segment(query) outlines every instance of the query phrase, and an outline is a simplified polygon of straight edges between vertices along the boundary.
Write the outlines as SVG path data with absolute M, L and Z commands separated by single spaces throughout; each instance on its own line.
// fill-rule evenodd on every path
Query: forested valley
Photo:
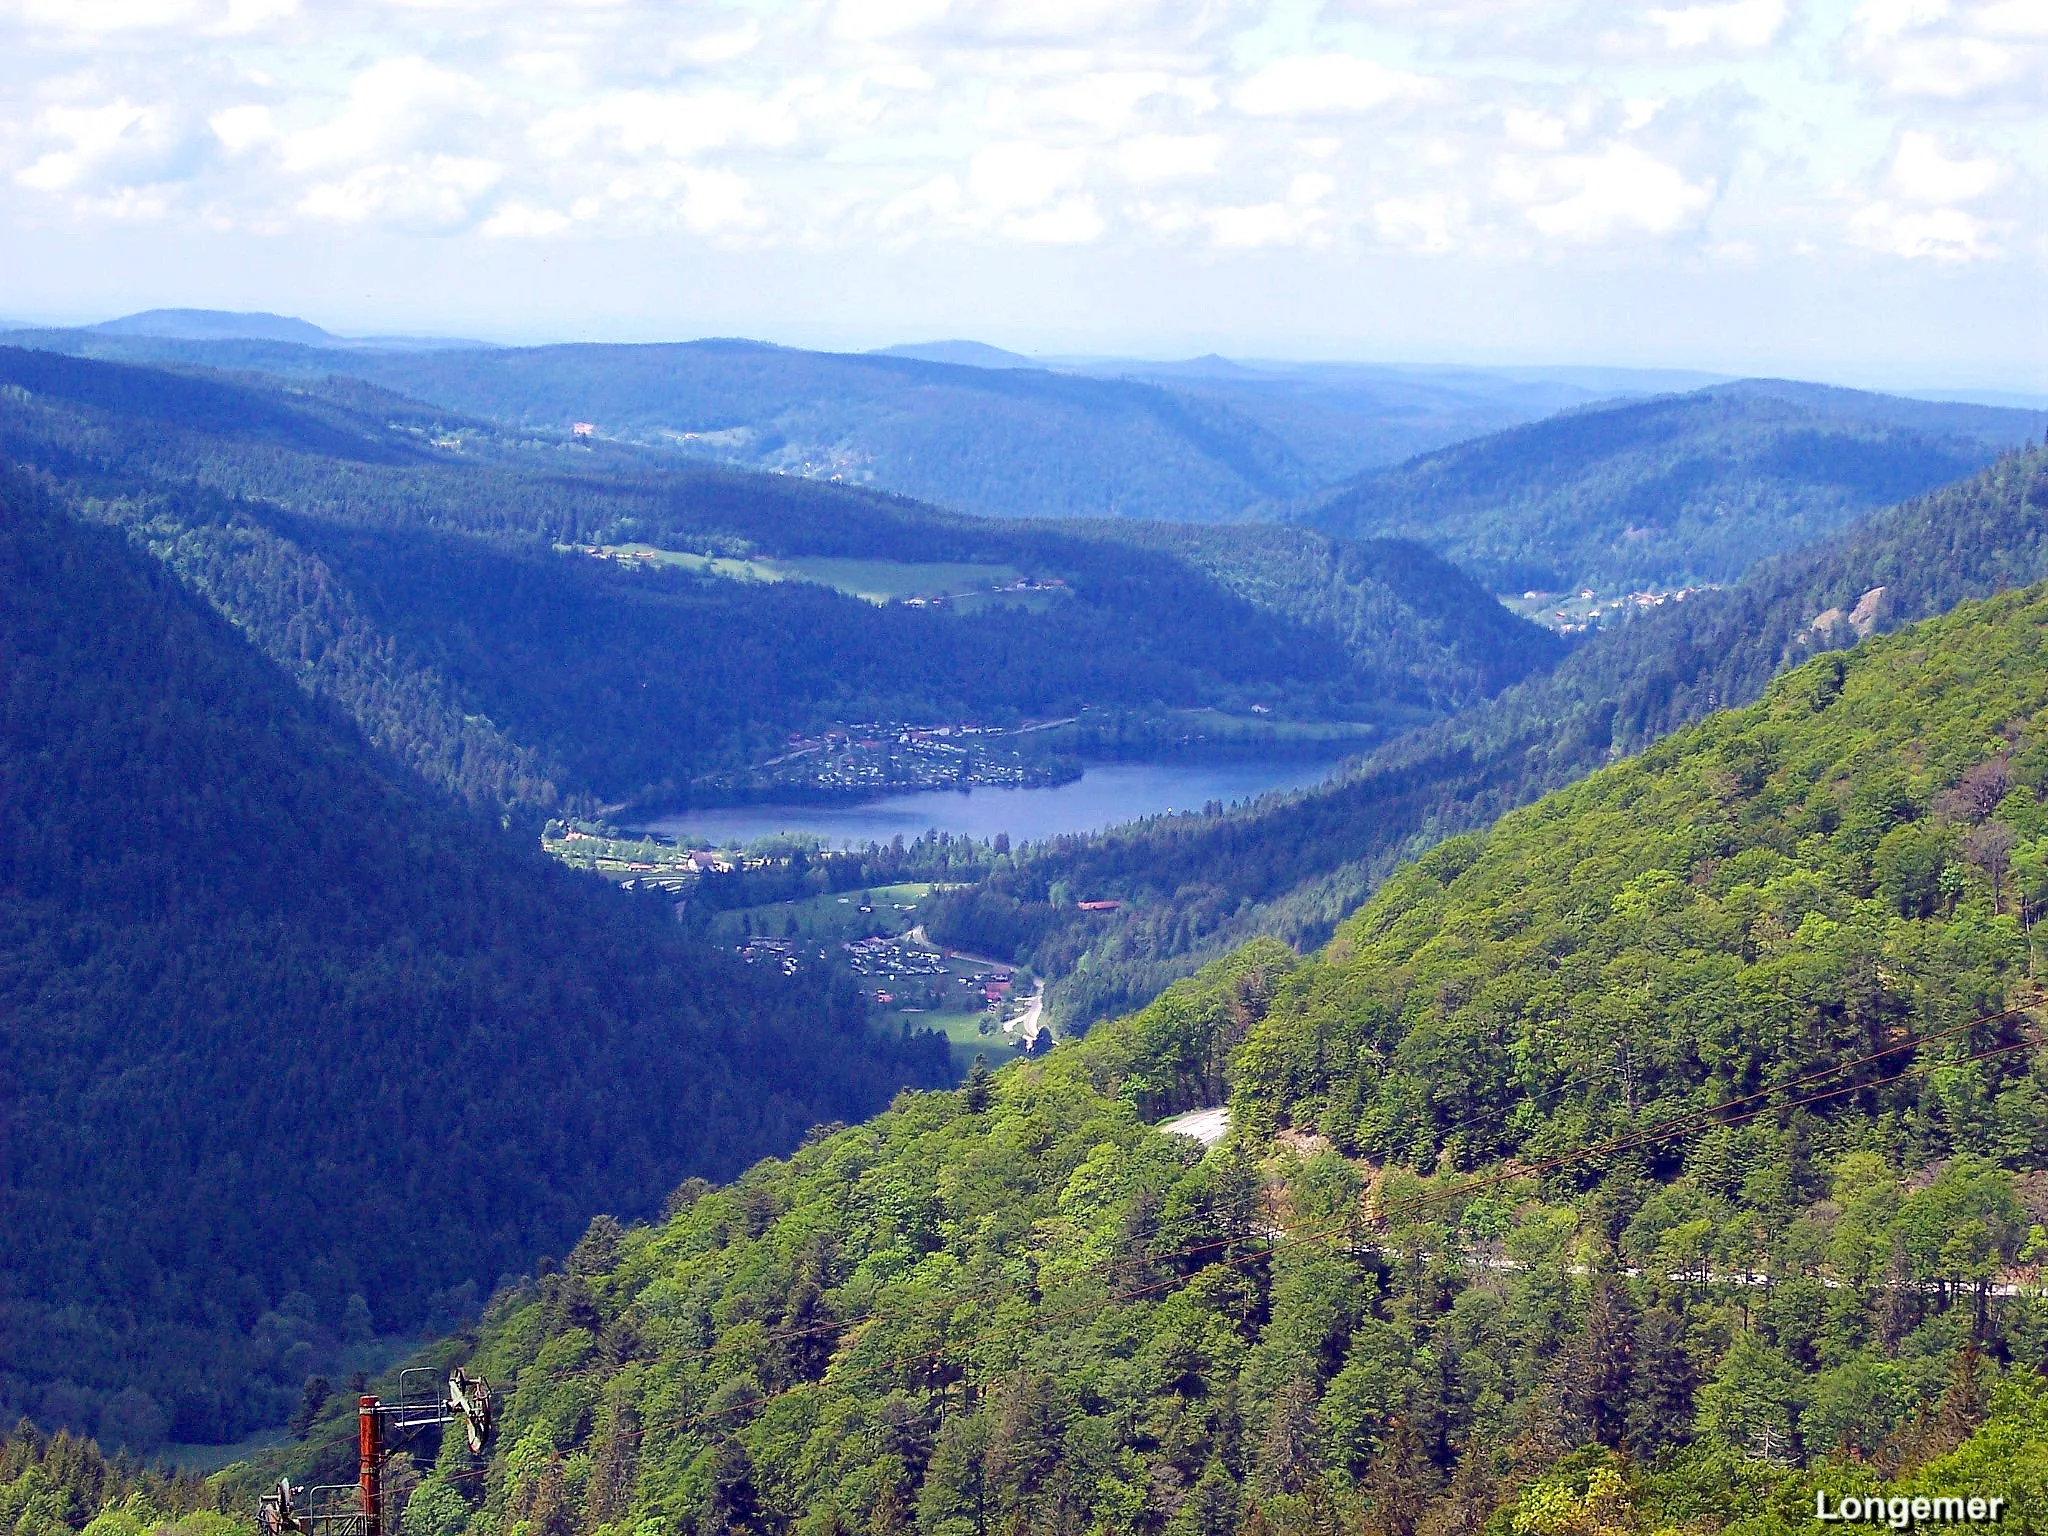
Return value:
M 1937 435 L 1869 397 L 1818 407 L 1766 388 L 1651 403 L 1617 427 L 1567 417 L 1552 481 L 1462 511 L 1519 560 L 1515 517 L 1548 523 L 1549 551 L 1601 548 L 1613 508 L 1721 462 L 1700 484 L 1814 542 L 1572 645 L 1517 618 L 1425 542 L 1302 527 L 978 520 L 856 488 L 686 464 L 645 448 L 475 419 L 355 380 L 237 376 L 0 350 L 0 1101 L 0 1424 L 0 1529 L 24 1536 L 233 1536 L 269 1487 L 355 1480 L 357 1391 L 401 1392 L 400 1365 L 488 1377 L 503 1413 L 482 1453 L 428 1435 L 389 1464 L 394 1536 L 705 1536 L 732 1532 L 1265 1536 L 1763 1536 L 1805 1527 L 1816 1494 L 1997 1495 L 2024 1529 L 2048 1524 L 2048 1110 L 2034 926 L 2048 901 L 2048 451 L 2000 449 L 2014 413 L 1951 413 Z M 1024 847 L 937 837 L 702 874 L 684 903 L 575 874 L 534 847 L 544 819 L 683 803 L 798 733 L 852 720 L 1112 721 L 1155 748 L 1184 716 L 1368 727 L 1379 743 L 1323 788 Z M 752 969 L 705 941 L 721 910 L 915 879 L 933 883 L 931 937 L 1047 975 L 1058 1045 L 960 1083 L 941 1036 L 874 1024 L 870 1001 L 830 968 Z M 830 564 L 1000 573 L 968 604 L 876 595 Z M 148 1463 L 250 1435 L 238 1461 L 209 1478 Z M 1452 480 L 1508 449 L 1492 439 L 1442 460 Z M 1981 464 L 1968 477 L 1856 522 L 1857 511 Z
M 1164 817 L 1095 837 L 1066 839 L 1018 855 L 982 881 L 951 894 L 932 927 L 958 943 L 1024 959 L 1055 981 L 1048 1008 L 1073 1030 L 1142 1004 L 1176 977 L 1260 933 L 1312 948 L 1374 889 L 1394 863 L 1449 835 L 1472 829 L 1714 710 L 1752 701 L 1783 667 L 1972 598 L 2048 577 L 2048 457 L 2038 450 L 2008 455 L 1980 474 L 1877 516 L 1807 550 L 1762 562 L 1738 584 L 1653 610 L 1581 645 L 1557 667 L 1447 721 L 1412 732 L 1350 767 L 1330 785 L 1221 815 Z M 1122 900 L 1118 913 L 1080 912 L 1080 899 Z
M 563 1262 L 502 1291 L 478 1326 L 432 1352 L 502 1382 L 508 1410 L 481 1460 L 450 1439 L 408 1474 L 407 1532 L 1388 1532 L 1787 1532 L 1807 1528 L 1815 1497 L 1993 1497 L 2023 1530 L 2048 1517 L 2047 1083 L 2038 1050 L 2035 919 L 2048 899 L 2048 586 L 2033 586 L 1806 662 L 1745 710 L 1720 714 L 1402 867 L 1314 956 L 1258 940 L 1085 1040 L 821 1137 L 719 1189 L 687 1185 L 658 1224 L 595 1220 Z M 221 1482 L 228 1494 L 286 1466 L 327 1477 L 349 1464 L 352 1418 L 315 1415 L 303 1445 Z M 1229 1121 L 1213 1147 L 1159 1122 L 1222 1102 Z
M 1475 581 L 1417 546 L 1269 527 L 1173 529 L 1117 524 L 1015 524 L 952 516 L 897 499 L 795 479 L 671 465 L 629 449 L 512 437 L 348 380 L 309 389 L 0 349 L 0 453 L 39 472 L 86 517 L 120 526 L 313 690 L 344 708 L 380 748 L 460 797 L 534 822 L 559 808 L 683 804 L 795 734 L 855 721 L 1015 723 L 1094 710 L 1111 720 L 1194 709 L 1361 722 L 1391 731 L 1489 695 L 1561 656 L 1559 640 L 1504 611 Z M 658 561 L 592 559 L 585 551 L 622 545 L 744 563 L 749 556 L 989 568 L 1059 583 L 1051 608 L 998 601 L 970 612 L 870 601 L 813 581 L 738 579 Z
M 0 483 L 0 1210 L 0 1410 L 145 1454 L 167 1441 L 224 1443 L 283 1420 L 323 1362 L 387 1357 L 395 1341 L 475 1314 L 501 1277 L 569 1244 L 598 1207 L 650 1215 L 685 1175 L 728 1176 L 823 1121 L 865 1116 L 902 1086 L 950 1080 L 942 1041 L 875 1034 L 859 998 L 827 977 L 790 989 L 690 940 L 669 909 L 561 870 L 522 835 L 458 808 L 374 751 L 345 715 L 307 694 L 118 531 L 81 524 L 11 471 Z

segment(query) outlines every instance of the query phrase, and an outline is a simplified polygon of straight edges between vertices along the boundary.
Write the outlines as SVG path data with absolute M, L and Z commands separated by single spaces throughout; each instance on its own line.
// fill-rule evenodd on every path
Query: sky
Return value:
M 2048 389 L 2048 0 L 683 0 L 0 0 L 0 318 L 73 322 L 162 305 L 277 310 L 344 331 L 475 335 L 503 341 L 737 336 L 845 348 L 964 335 L 1030 352 L 1696 367 L 1897 386 Z

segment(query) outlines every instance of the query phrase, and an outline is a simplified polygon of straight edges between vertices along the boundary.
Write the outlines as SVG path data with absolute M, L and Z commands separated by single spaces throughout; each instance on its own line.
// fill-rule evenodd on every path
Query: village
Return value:
M 927 936 L 918 909 L 938 887 L 928 882 L 907 882 L 852 892 L 825 892 L 711 913 L 707 937 L 751 965 L 774 970 L 804 986 L 806 974 L 840 973 L 857 984 L 877 1027 L 935 1031 L 946 1038 L 957 1069 L 964 1075 L 978 1055 L 994 1060 L 1049 1046 L 1051 1037 L 1043 1018 L 1044 991 L 1036 976 L 1005 962 L 946 948 Z M 556 821 L 548 824 L 543 847 L 566 863 L 615 881 L 624 889 L 657 891 L 677 899 L 678 916 L 685 915 L 690 889 L 707 876 L 787 869 L 788 854 L 684 847 L 649 834 L 622 835 L 594 824 Z M 1107 913 L 1119 908 L 1114 900 L 1077 901 L 1080 911 Z
M 795 980 L 809 966 L 843 966 L 859 979 L 877 1025 L 936 1031 L 946 1037 L 958 1068 L 964 1072 L 977 1054 L 995 1062 L 1010 1054 L 1044 1051 L 1051 1043 L 1050 1029 L 1042 1023 L 1042 986 L 1034 981 L 1028 992 L 1020 991 L 1016 970 L 984 959 L 886 938 L 842 941 L 837 947 L 793 937 L 755 936 L 736 943 L 735 951 L 747 964 L 767 967 Z
M 594 872 L 621 884 L 626 889 L 655 889 L 680 897 L 701 875 L 767 868 L 776 861 L 764 856 L 749 856 L 730 850 L 705 848 L 691 849 L 651 833 L 623 833 L 599 825 L 556 820 L 546 824 L 541 838 L 543 850 L 569 866 Z
M 1589 587 L 1566 593 L 1527 591 L 1518 596 L 1504 595 L 1499 600 L 1512 611 L 1559 634 L 1572 636 L 1596 633 L 1619 620 L 1688 599 L 1713 588 L 1705 585 L 1668 589 L 1646 589 L 1605 598 Z

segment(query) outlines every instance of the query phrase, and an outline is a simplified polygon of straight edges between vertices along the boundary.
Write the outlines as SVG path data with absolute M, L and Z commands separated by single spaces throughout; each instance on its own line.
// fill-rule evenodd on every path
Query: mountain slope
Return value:
M 119 522 L 308 685 L 348 708 L 374 742 L 466 798 L 529 812 L 568 803 L 676 802 L 779 750 L 789 734 L 854 720 L 949 721 L 1210 707 L 1405 723 L 1498 690 L 1563 650 L 1438 558 L 1402 543 L 1355 546 L 1303 531 L 1251 527 L 1179 534 L 1125 522 L 1047 525 L 954 517 L 890 497 L 785 478 L 690 467 L 623 447 L 514 437 L 351 381 L 309 388 L 90 362 L 0 348 L 0 454 L 55 477 L 92 517 Z M 853 562 L 882 575 L 961 569 L 985 585 L 1023 575 L 1058 584 L 1017 602 L 995 593 L 976 610 L 870 602 L 809 579 L 731 579 L 710 559 Z M 584 551 L 623 544 L 647 559 L 594 560 Z M 740 564 L 738 571 L 770 578 L 806 568 Z
M 490 825 L 459 817 L 373 755 L 344 719 L 316 704 L 119 534 L 79 525 L 13 475 L 0 484 L 0 1206 L 0 1405 L 150 1449 L 158 1438 L 221 1441 L 284 1418 L 310 1365 L 348 1342 L 458 1317 L 495 1277 L 572 1238 L 595 1208 L 649 1209 L 684 1173 L 732 1171 L 820 1120 L 871 1112 L 900 1084 L 945 1076 L 942 1045 L 870 1038 L 857 1000 L 768 985 L 682 939 L 668 910 L 569 875 Z
M 1753 701 L 1780 669 L 1857 639 L 1856 610 L 1867 633 L 1943 612 L 1958 602 L 2048 577 L 2048 455 L 2010 455 L 1979 475 L 1876 517 L 1806 551 L 1764 562 L 1734 587 L 1659 608 L 1584 643 L 1555 668 L 1455 717 L 1390 743 L 1331 785 L 1218 818 L 1165 818 L 1049 850 L 952 899 L 933 927 L 963 946 L 993 945 L 1060 979 L 1051 993 L 1056 1016 L 1073 1028 L 1139 1005 L 1203 958 L 1262 932 L 1311 946 L 1368 896 L 1396 861 L 1443 837 L 1474 828 L 1718 708 Z M 1106 920 L 1052 909 L 1047 896 L 1057 882 L 1090 896 L 1123 898 L 1127 909 Z
M 1912 496 L 1975 470 L 2003 449 L 2035 439 L 2048 419 L 2038 413 L 1916 401 L 1779 381 L 1749 381 L 1645 402 L 1587 408 L 1423 456 L 1324 498 L 1302 517 L 1309 525 L 1343 535 L 1416 537 L 1506 590 L 1592 587 L 1603 592 L 1733 581 L 1756 560 L 1834 532 L 1862 513 Z
M 264 369 L 304 378 L 339 372 L 514 429 L 566 432 L 574 421 L 592 422 L 603 436 L 738 466 L 874 486 L 969 513 L 1006 516 L 1115 516 L 1230 519 L 1254 503 L 1298 495 L 1312 487 L 1286 444 L 1229 407 L 1142 383 L 1072 377 L 1035 369 L 992 369 L 892 355 L 813 353 L 736 340 L 629 346 L 585 345 L 404 354 L 298 347 L 266 342 L 195 343 L 72 333 L 32 333 L 10 341 L 106 357 Z
M 717 1191 L 682 1191 L 683 1211 L 653 1229 L 595 1223 L 563 1268 L 508 1291 L 479 1335 L 442 1346 L 511 1388 L 501 1439 L 482 1468 L 444 1448 L 406 1523 L 456 1536 L 523 1522 L 605 1530 L 1013 1532 L 1796 1531 L 1816 1491 L 1999 1494 L 2041 1512 L 2048 1339 L 2032 1270 L 2048 1209 L 2048 1060 L 2016 1006 L 2034 1001 L 2023 911 L 2048 894 L 2048 589 L 2033 588 L 1803 667 L 1747 712 L 1721 716 L 1406 868 L 1311 961 L 1263 940 L 1174 988 L 1144 1013 L 955 1093 L 918 1095 Z M 1217 1151 L 1145 1124 L 1228 1091 L 1233 1129 Z M 311 1470 L 348 1446 L 324 1430 L 301 1460 Z
M 1365 469 L 1615 393 L 1642 392 L 1639 382 L 1530 379 L 1478 371 L 1109 362 L 1048 367 L 964 342 L 852 355 L 809 352 L 740 340 L 669 345 L 468 350 L 435 357 L 394 358 L 392 348 L 121 336 L 95 331 L 38 331 L 10 338 L 14 343 L 108 359 L 266 371 L 302 380 L 352 374 L 461 413 L 558 433 L 581 419 L 606 437 L 631 439 L 698 459 L 874 486 L 982 516 L 1129 516 L 1205 522 L 1259 514 Z
M 1295 452 L 1319 496 L 1363 473 L 1453 444 L 1479 438 L 1597 401 L 1645 395 L 1712 382 L 1709 376 L 1674 376 L 1635 370 L 1404 368 L 1353 364 L 1279 363 L 1238 364 L 1219 357 L 1165 364 L 1127 361 L 1073 364 L 1077 372 L 1139 380 L 1220 403 L 1260 424 Z

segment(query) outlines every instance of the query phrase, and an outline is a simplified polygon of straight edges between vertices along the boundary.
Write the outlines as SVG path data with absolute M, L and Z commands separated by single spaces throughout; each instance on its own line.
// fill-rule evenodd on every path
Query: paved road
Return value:
M 1005 1030 L 1027 1044 L 1035 1040 L 1040 1024 L 1044 999 L 1044 984 L 1042 980 L 1032 995 L 1027 999 L 1024 1011 L 1004 1025 Z
M 1229 1110 L 1227 1105 L 1196 1110 L 1158 1123 L 1156 1129 L 1165 1132 L 1190 1136 L 1208 1146 L 1214 1146 L 1227 1135 L 1229 1128 Z

